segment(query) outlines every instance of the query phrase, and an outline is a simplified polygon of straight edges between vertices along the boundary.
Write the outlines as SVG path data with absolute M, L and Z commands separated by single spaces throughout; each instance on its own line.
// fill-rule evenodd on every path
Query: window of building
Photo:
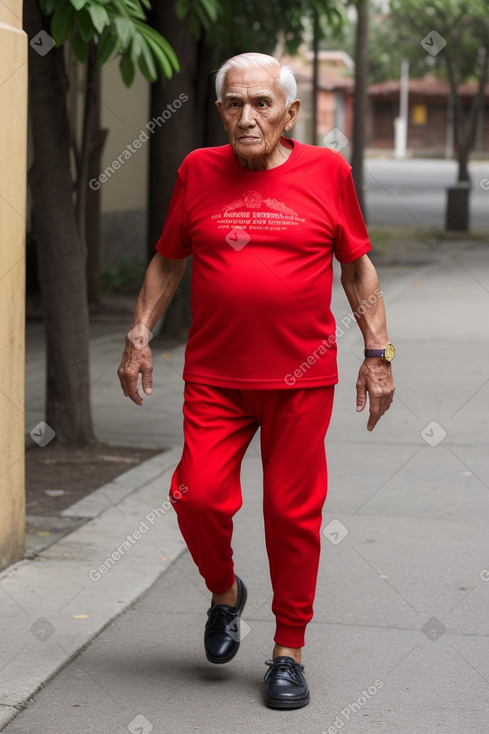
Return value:
M 423 104 L 414 104 L 411 109 L 411 122 L 416 125 L 423 125 L 427 124 L 427 105 Z

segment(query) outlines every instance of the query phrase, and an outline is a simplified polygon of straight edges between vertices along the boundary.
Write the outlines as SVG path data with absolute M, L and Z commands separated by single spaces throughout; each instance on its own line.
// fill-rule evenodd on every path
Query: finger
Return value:
M 133 374 L 132 372 L 128 372 L 121 366 L 118 371 L 121 386 L 124 396 L 129 397 L 135 404 L 140 405 L 142 404 L 142 398 L 139 393 L 137 384 L 138 374 Z
M 135 387 L 131 385 L 128 390 L 127 394 L 125 393 L 127 397 L 129 397 L 136 405 L 141 406 L 143 402 L 143 399 L 139 393 L 137 387 L 137 383 Z
M 126 388 L 124 392 L 125 396 L 130 398 L 135 404 L 140 405 L 142 404 L 143 400 L 138 390 L 137 377 L 135 378 L 131 375 L 126 382 Z
M 356 384 L 356 408 L 357 412 L 361 412 L 365 408 L 367 400 L 366 388 L 366 384 L 364 379 L 359 377 Z
M 391 394 L 374 397 L 369 393 L 370 400 L 369 413 L 369 418 L 367 428 L 370 432 L 374 429 L 380 419 L 389 408 L 392 401 L 392 397 Z
M 367 425 L 367 430 L 369 431 L 373 431 L 379 420 L 382 414 L 378 412 L 374 412 L 370 409 L 369 415 L 369 419 Z
M 123 391 L 124 396 L 128 397 L 126 376 L 122 366 L 120 366 L 117 371 L 122 391 Z
M 141 370 L 142 376 L 142 386 L 143 390 L 146 395 L 152 395 L 153 379 L 153 367 L 151 362 L 150 364 L 142 366 Z

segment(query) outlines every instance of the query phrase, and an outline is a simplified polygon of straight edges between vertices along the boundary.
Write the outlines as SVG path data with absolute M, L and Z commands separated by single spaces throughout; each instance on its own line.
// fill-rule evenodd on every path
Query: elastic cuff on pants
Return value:
M 292 648 L 302 648 L 305 644 L 305 627 L 293 627 L 277 622 L 274 642 L 279 645 Z
M 212 593 L 219 594 L 226 592 L 233 584 L 235 580 L 235 574 L 233 569 L 226 577 L 223 581 L 218 583 L 214 582 L 206 582 L 206 586 Z

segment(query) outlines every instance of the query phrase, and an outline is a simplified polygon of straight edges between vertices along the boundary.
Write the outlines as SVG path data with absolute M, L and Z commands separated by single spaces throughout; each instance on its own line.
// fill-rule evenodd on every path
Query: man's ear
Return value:
M 300 110 L 300 100 L 296 99 L 289 107 L 287 111 L 287 117 L 286 122 L 284 126 L 284 130 L 288 131 L 292 128 L 296 121 Z

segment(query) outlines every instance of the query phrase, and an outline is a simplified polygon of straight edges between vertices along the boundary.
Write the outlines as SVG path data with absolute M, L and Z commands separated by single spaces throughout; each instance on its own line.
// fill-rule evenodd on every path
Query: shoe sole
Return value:
M 238 646 L 233 653 L 225 658 L 214 658 L 207 654 L 207 651 L 206 654 L 206 659 L 210 662 L 214 664 L 224 664 L 230 662 L 236 655 L 239 649 L 239 643 Z
M 294 700 L 287 700 L 271 699 L 267 697 L 265 701 L 266 705 L 270 708 L 277 709 L 292 709 L 299 708 L 307 706 L 310 702 L 310 694 L 308 694 L 306 698 Z
M 241 640 L 240 640 L 237 645 L 235 649 L 231 654 L 224 658 L 215 658 L 209 655 L 205 649 L 205 651 L 207 660 L 214 664 L 224 664 L 230 662 L 236 655 L 239 649 Z M 239 609 L 239 618 L 241 618 L 241 615 L 247 600 L 247 590 L 244 584 L 240 578 L 240 588 L 242 593 L 242 597 L 241 602 Z

